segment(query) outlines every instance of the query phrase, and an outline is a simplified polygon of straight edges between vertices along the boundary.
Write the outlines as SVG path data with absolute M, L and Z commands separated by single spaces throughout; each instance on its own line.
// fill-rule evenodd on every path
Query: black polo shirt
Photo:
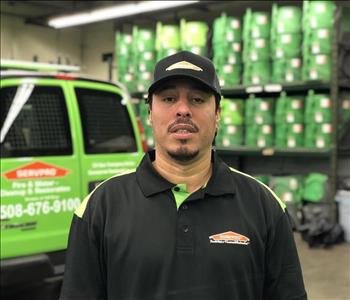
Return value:
M 100 185 L 83 203 L 74 216 L 71 227 L 61 299 L 109 299 L 158 300 L 165 299 L 260 300 L 302 300 L 307 299 L 305 291 L 298 257 L 291 229 L 284 208 L 268 188 L 249 176 L 229 168 L 213 151 L 213 173 L 206 186 L 193 193 L 177 208 L 173 192 L 176 186 L 163 178 L 153 169 L 154 151 L 146 154 L 136 172 L 112 178 Z

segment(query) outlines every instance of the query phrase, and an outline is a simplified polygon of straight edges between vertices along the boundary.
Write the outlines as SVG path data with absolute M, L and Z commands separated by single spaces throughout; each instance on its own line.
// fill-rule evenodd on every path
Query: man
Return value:
M 135 172 L 112 178 L 104 182 L 87 198 L 76 212 L 72 223 L 61 299 L 157 299 L 268 300 L 302 300 L 307 299 L 296 249 L 284 205 L 270 189 L 249 176 L 230 168 L 218 158 L 212 147 L 220 116 L 220 104 L 221 92 L 214 66 L 209 59 L 183 51 L 160 60 L 155 67 L 154 80 L 149 89 L 149 116 L 155 140 L 155 150 L 146 154 Z

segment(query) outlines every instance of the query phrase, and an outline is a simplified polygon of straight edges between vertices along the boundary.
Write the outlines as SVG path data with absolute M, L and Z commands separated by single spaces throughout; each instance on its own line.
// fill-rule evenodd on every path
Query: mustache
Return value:
M 190 118 L 184 117 L 180 117 L 177 119 L 172 123 L 168 126 L 168 132 L 171 132 L 172 128 L 180 124 L 183 125 L 188 125 L 194 128 L 196 133 L 197 131 L 198 133 L 199 129 L 198 127 Z

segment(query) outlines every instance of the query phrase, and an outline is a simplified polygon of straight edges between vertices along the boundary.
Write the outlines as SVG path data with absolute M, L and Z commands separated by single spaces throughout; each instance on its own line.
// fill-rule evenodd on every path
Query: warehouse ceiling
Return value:
M 180 18 L 187 18 L 193 20 L 205 20 L 209 23 L 222 12 L 232 15 L 238 16 L 242 16 L 247 7 L 254 7 L 254 10 L 270 11 L 272 4 L 276 3 L 280 5 L 302 5 L 302 0 L 282 1 L 263 1 L 200 1 L 189 6 L 169 9 L 156 14 L 151 12 L 135 16 L 129 16 L 115 21 L 116 27 L 120 27 L 126 24 L 145 25 L 154 25 L 155 21 L 168 22 L 178 22 Z M 55 16 L 89 11 L 96 8 L 100 8 L 109 6 L 122 5 L 128 2 L 136 3 L 141 1 L 29 1 L 0 1 L 1 4 L 0 9 L 1 14 L 9 15 L 24 18 L 26 23 L 47 26 L 47 22 L 48 18 Z M 334 1 L 341 5 L 350 6 L 350 1 Z

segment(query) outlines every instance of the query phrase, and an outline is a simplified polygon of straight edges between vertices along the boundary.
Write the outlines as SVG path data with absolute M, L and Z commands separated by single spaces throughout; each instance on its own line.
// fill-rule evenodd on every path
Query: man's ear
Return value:
M 152 112 L 150 107 L 148 107 L 148 120 L 150 125 L 152 125 L 152 119 L 151 114 Z
M 216 112 L 216 122 L 217 128 L 219 124 L 221 119 L 221 107 L 218 107 L 218 108 Z

